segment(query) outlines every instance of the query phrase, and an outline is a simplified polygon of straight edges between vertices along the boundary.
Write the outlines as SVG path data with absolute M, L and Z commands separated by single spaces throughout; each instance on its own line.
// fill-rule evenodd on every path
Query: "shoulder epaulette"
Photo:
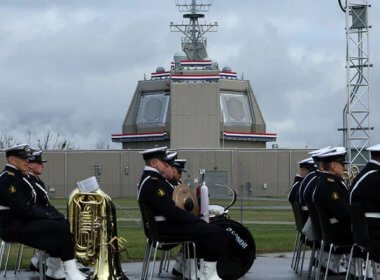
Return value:
M 11 176 L 15 176 L 15 174 L 13 172 L 7 171 L 7 174 Z

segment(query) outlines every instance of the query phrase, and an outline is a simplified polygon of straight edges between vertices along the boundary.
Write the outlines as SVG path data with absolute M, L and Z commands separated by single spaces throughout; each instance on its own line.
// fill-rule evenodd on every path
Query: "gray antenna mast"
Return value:
M 182 24 L 174 24 L 172 21 L 170 24 L 170 28 L 171 32 L 180 32 L 184 34 L 184 37 L 182 39 L 182 49 L 186 54 L 189 60 L 203 60 L 208 57 L 206 48 L 207 44 L 207 39 L 203 36 L 209 32 L 217 32 L 218 28 L 218 22 L 206 24 L 208 23 L 199 24 L 199 19 L 206 17 L 203 13 L 208 12 L 210 7 L 212 4 L 212 0 L 176 0 L 176 6 L 178 7 L 179 11 L 184 13 L 183 18 L 189 21 L 187 23 L 182 21 Z
M 368 0 L 345 0 L 345 8 L 340 4 L 345 13 L 346 19 L 346 80 L 347 102 L 343 112 L 343 139 L 345 147 L 347 148 L 348 160 L 350 164 L 349 169 L 353 165 L 363 166 L 367 161 L 367 154 L 365 150 L 369 145 L 371 140 L 370 133 L 371 129 L 370 124 L 370 79 L 369 71 L 371 67 L 369 53 L 369 30 L 371 27 L 368 23 L 368 10 L 370 5 Z

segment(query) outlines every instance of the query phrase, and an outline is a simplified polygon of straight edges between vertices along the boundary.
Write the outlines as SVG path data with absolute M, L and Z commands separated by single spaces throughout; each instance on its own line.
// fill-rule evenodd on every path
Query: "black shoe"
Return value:
M 33 263 L 30 263 L 29 268 L 30 272 L 31 271 L 39 272 L 39 268 L 35 267 Z
M 79 272 L 80 271 L 83 273 L 87 274 L 87 275 L 91 273 L 90 268 L 86 267 L 83 267 L 79 268 Z
M 329 269 L 328 270 L 328 275 L 335 276 L 341 276 L 346 275 L 346 272 L 340 272 L 338 273 L 333 271 Z M 321 272 L 326 273 L 326 268 L 323 266 L 321 266 Z
M 182 273 L 173 268 L 172 271 L 172 275 L 173 275 L 177 277 L 182 277 Z
M 53 278 L 46 275 L 45 274 L 45 279 L 48 280 L 64 280 L 67 278 L 58 278 L 60 279 L 56 278 Z

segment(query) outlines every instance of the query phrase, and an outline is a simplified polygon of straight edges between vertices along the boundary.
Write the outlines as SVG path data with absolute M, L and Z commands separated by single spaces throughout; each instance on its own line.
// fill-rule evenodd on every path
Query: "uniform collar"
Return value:
M 10 164 L 6 164 L 6 168 L 7 167 L 11 169 L 18 170 L 15 166 Z
M 161 173 L 156 169 L 150 166 L 145 166 L 144 169 L 144 171 L 150 171 L 155 172 L 159 174 Z

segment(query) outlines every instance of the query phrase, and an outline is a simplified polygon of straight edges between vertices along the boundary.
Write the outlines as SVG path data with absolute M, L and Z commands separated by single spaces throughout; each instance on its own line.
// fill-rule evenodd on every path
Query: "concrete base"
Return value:
M 274 254 L 266 254 L 258 256 L 249 272 L 241 279 L 248 280 L 292 280 L 299 279 L 306 280 L 307 276 L 307 271 L 309 263 L 309 258 L 305 258 L 303 273 L 302 277 L 298 275 L 297 276 L 290 266 L 292 258 L 292 253 L 276 253 Z M 142 263 L 123 263 L 122 266 L 125 273 L 130 280 L 136 280 L 140 279 Z M 15 275 L 13 271 L 8 271 L 6 278 L 12 280 L 16 279 L 33 280 L 39 280 L 39 274 L 27 271 L 23 271 Z M 168 272 L 164 272 L 158 277 L 156 272 L 154 278 L 155 279 L 177 279 L 170 274 L 173 263 L 172 261 Z M 344 277 L 329 277 L 329 279 L 344 279 Z M 156 264 L 156 271 L 158 271 L 159 263 L 158 261 Z M 3 272 L 1 272 L 0 278 L 3 278 Z

